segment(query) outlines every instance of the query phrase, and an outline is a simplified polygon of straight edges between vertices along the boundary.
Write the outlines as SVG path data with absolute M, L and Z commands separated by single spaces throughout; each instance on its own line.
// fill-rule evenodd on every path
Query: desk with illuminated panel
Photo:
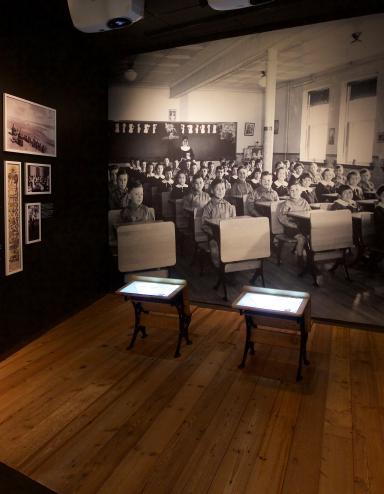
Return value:
M 246 330 L 246 338 L 242 362 L 240 363 L 239 368 L 244 368 L 246 359 L 248 353 L 255 354 L 254 343 L 251 338 L 252 334 L 252 329 L 262 326 L 270 327 L 274 329 L 279 328 L 281 332 L 290 333 L 299 333 L 300 337 L 300 346 L 299 359 L 296 380 L 298 381 L 302 379 L 302 364 L 309 365 L 306 354 L 306 348 L 308 333 L 310 329 L 311 320 L 310 297 L 310 293 L 284 290 L 280 290 L 248 286 L 244 286 L 240 295 L 231 306 L 245 316 Z
M 134 308 L 135 320 L 133 335 L 128 349 L 133 348 L 139 331 L 144 339 L 147 336 L 146 329 L 141 323 L 141 313 L 148 313 L 144 304 L 161 304 L 175 308 L 177 312 L 179 320 L 179 332 L 175 356 L 180 357 L 180 349 L 182 340 L 185 339 L 187 345 L 192 344 L 188 334 L 188 330 L 191 319 L 191 314 L 189 304 L 187 284 L 185 280 L 139 276 L 134 275 L 130 277 L 130 282 L 115 292 L 123 296 L 132 302 Z

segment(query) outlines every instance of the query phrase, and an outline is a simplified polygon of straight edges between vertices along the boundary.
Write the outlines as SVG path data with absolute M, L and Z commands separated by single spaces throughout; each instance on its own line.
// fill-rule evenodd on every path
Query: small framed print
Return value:
M 176 109 L 169 109 L 168 112 L 168 117 L 169 121 L 176 121 Z
M 56 157 L 57 153 L 56 146 L 56 110 L 9 94 L 4 93 L 4 151 L 47 156 Z
M 21 162 L 5 161 L 4 172 L 4 193 L 5 205 L 4 209 L 5 235 L 5 272 L 6 276 L 19 272 L 23 270 L 22 235 L 22 213 L 21 209 L 22 205 L 21 174 Z
M 274 120 L 274 133 L 275 135 L 279 134 L 279 120 Z
M 244 132 L 244 136 L 254 136 L 255 123 L 247 122 L 245 123 Z
M 39 242 L 41 241 L 41 203 L 25 203 L 25 243 L 28 244 Z
M 51 194 L 52 190 L 51 181 L 51 164 L 25 163 L 25 194 L 30 195 Z
M 329 128 L 328 135 L 328 145 L 334 145 L 335 143 L 335 128 Z

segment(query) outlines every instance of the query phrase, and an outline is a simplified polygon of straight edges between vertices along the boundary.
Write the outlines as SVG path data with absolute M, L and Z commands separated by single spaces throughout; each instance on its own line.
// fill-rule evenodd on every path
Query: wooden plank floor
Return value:
M 177 333 L 175 322 L 169 318 L 148 321 L 149 338 L 138 340 L 134 351 L 126 351 L 132 324 L 132 307 L 114 295 L 108 296 L 61 324 L 0 363 L 0 461 L 20 471 L 58 493 L 194 493 L 227 494 L 256 493 L 313 494 L 384 493 L 384 334 L 315 324 L 309 340 L 310 367 L 305 370 L 304 381 L 298 385 L 294 380 L 297 360 L 297 340 L 293 337 L 260 332 L 255 339 L 256 355 L 249 358 L 246 368 L 241 371 L 236 367 L 241 359 L 244 334 L 243 319 L 236 313 L 194 307 L 191 329 L 193 345 L 183 348 L 180 359 L 173 359 Z

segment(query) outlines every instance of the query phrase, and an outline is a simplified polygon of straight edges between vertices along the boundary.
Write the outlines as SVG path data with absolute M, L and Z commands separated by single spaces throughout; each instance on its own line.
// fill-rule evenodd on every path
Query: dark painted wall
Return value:
M 0 196 L 0 353 L 10 349 L 53 325 L 96 299 L 106 291 L 107 255 L 107 192 L 106 187 L 107 85 L 104 71 L 99 59 L 83 43 L 81 35 L 74 33 L 73 39 L 67 37 L 62 40 L 49 36 L 24 37 L 19 35 L 0 42 L 0 92 L 4 92 L 57 109 L 57 158 L 11 153 L 1 151 Z M 52 195 L 25 196 L 23 187 L 23 218 L 25 202 L 53 202 L 54 214 L 52 218 L 42 220 L 42 242 L 23 246 L 24 271 L 5 277 L 4 248 L 4 178 L 3 163 L 6 159 L 21 161 L 24 177 L 24 162 L 52 163 Z M 3 136 L 3 119 L 1 118 L 0 135 Z

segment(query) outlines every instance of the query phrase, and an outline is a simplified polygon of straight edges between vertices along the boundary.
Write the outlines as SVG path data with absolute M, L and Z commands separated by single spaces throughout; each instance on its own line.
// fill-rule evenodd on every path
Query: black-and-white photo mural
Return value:
M 179 47 L 135 56 L 134 67 L 138 77 L 133 81 L 111 83 L 109 95 L 109 241 L 112 250 L 117 248 L 117 226 L 123 223 L 161 221 L 173 221 L 176 229 L 177 257 L 171 276 L 188 280 L 191 301 L 229 306 L 244 285 L 251 284 L 273 288 L 306 291 L 312 293 L 312 315 L 319 318 L 377 325 L 384 325 L 384 143 L 384 131 L 384 14 L 366 16 Z M 157 246 L 155 241 L 142 256 L 155 255 Z

